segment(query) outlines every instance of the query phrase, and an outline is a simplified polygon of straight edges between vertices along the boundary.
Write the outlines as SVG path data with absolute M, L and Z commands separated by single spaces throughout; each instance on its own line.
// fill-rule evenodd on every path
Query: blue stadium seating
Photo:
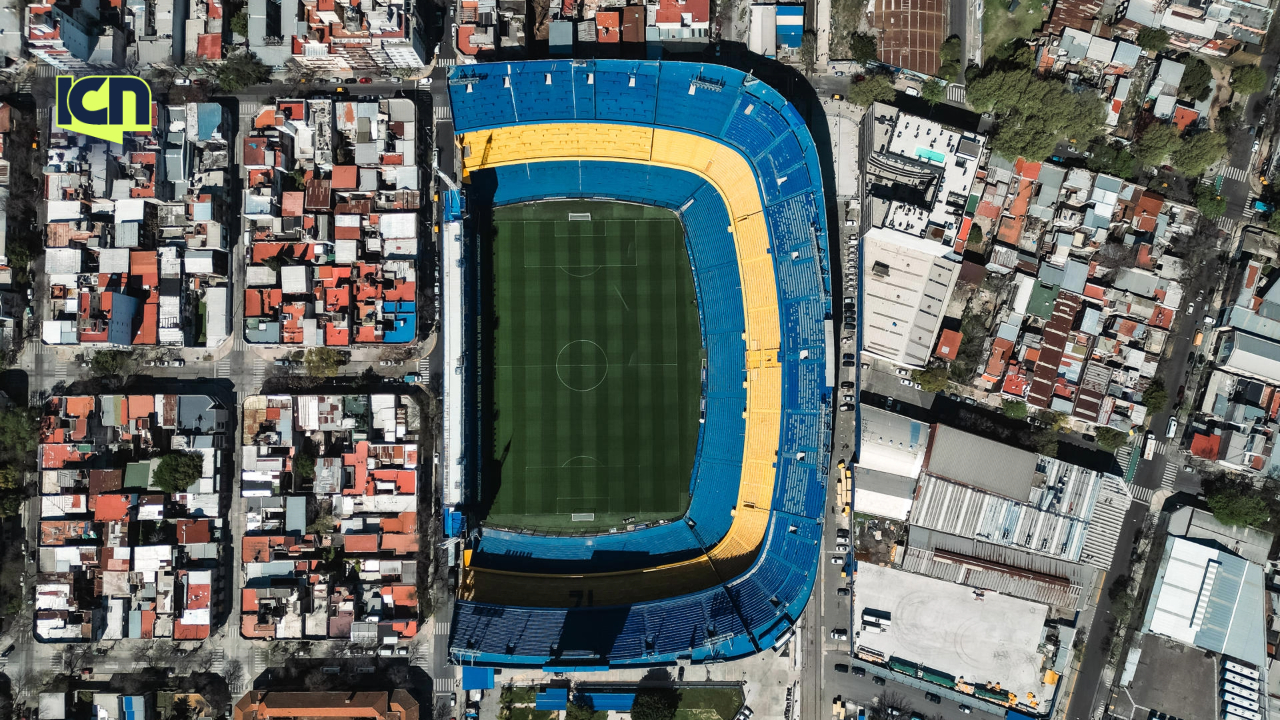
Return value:
M 479 64 L 454 68 L 449 83 L 456 132 L 517 124 L 575 121 L 612 122 L 681 129 L 721 141 L 740 152 L 756 171 L 776 269 L 781 336 L 783 417 L 770 526 L 758 557 L 748 572 L 702 592 L 623 607 L 559 609 L 496 606 L 464 601 L 457 603 L 449 651 L 457 662 L 493 665 L 650 665 L 688 658 L 698 662 L 740 657 L 769 646 L 798 619 L 815 580 L 826 488 L 823 471 L 830 459 L 831 389 L 826 383 L 826 332 L 831 290 L 826 221 L 817 152 L 802 117 L 779 93 L 751 76 L 716 65 L 605 60 Z M 727 211 L 716 190 L 691 173 L 631 163 L 554 161 L 494 168 L 494 205 L 562 197 L 612 198 L 672 208 L 682 217 L 697 290 L 704 345 L 707 353 L 705 420 L 692 479 L 689 520 L 641 530 L 573 540 L 483 531 L 472 560 L 491 567 L 569 567 L 581 572 L 628 569 L 685 553 L 723 537 L 732 519 L 727 511 L 736 502 L 745 428 L 743 309 L 739 276 Z

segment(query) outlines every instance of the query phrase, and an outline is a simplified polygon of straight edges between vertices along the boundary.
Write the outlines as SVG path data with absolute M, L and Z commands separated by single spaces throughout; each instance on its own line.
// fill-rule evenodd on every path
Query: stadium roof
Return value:
M 1235 657 L 1257 666 L 1263 665 L 1266 659 L 1265 592 L 1262 568 L 1237 556 L 1198 541 L 1169 536 L 1166 541 L 1163 559 L 1146 612 L 1143 629 L 1203 649 Z
M 1030 497 L 1038 457 L 1033 453 L 939 424 L 934 426 L 928 461 L 928 471 L 935 475 L 1024 502 Z

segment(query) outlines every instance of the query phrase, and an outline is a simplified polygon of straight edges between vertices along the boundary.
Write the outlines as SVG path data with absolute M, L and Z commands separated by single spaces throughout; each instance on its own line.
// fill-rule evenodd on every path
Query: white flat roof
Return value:
M 863 611 L 869 608 L 890 619 L 888 632 L 862 632 L 854 644 L 881 652 L 886 658 L 894 656 L 958 677 L 976 685 L 996 682 L 1023 700 L 1032 692 L 1042 702 L 1052 696 L 1052 688 L 1043 685 L 1040 670 L 1044 657 L 1037 650 L 1048 613 L 1048 606 L 991 592 L 980 598 L 973 588 L 877 565 L 859 564 L 852 633 L 858 631 Z

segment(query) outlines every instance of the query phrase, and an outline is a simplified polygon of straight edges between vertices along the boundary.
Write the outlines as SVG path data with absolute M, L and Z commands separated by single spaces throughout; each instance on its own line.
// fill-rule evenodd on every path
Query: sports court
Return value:
M 497 487 L 486 523 L 507 528 L 596 531 L 621 525 L 679 517 L 686 509 L 699 425 L 701 341 L 692 273 L 680 220 L 666 209 L 602 201 L 549 201 L 496 208 L 492 244 L 492 348 L 488 416 L 494 425 L 482 482 Z

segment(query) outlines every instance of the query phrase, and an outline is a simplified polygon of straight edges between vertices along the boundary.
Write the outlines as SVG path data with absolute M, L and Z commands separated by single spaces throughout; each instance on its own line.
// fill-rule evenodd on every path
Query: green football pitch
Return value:
M 487 321 L 491 326 L 491 393 L 486 393 L 492 436 L 483 479 L 493 500 L 485 522 L 501 527 L 556 531 L 599 531 L 633 520 L 638 523 L 678 517 L 686 510 L 699 423 L 702 350 L 692 273 L 679 219 L 669 210 L 623 203 L 592 201 L 548 201 L 496 208 L 491 241 L 492 303 Z

